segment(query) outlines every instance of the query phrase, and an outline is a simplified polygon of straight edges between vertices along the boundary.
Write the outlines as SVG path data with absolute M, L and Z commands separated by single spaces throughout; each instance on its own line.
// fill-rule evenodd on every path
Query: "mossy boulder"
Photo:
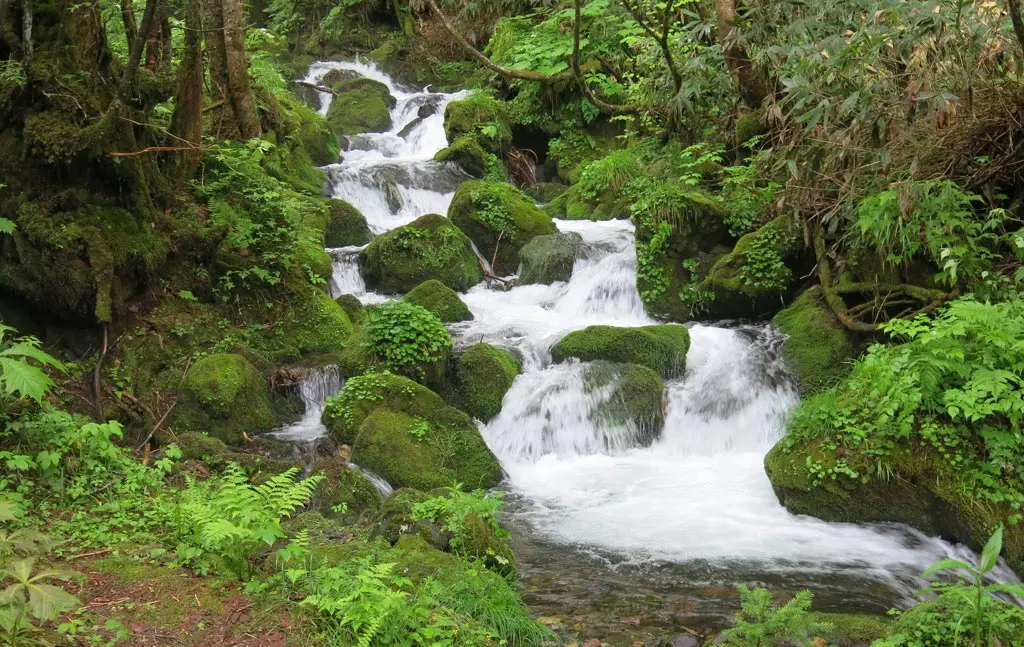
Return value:
M 352 467 L 340 456 L 318 458 L 313 472 L 324 474 L 325 478 L 318 484 L 310 503 L 310 508 L 328 516 L 336 515 L 335 509 L 339 506 L 344 506 L 343 517 L 347 519 L 357 519 L 362 516 L 374 513 L 382 507 L 383 497 L 381 493 L 367 476 L 357 469 Z
M 352 334 L 353 326 L 344 309 L 326 294 L 318 289 L 312 289 L 305 298 L 296 299 L 296 305 L 290 308 L 283 321 L 289 343 L 301 354 L 314 353 L 329 353 L 341 351 Z
M 857 351 L 852 335 L 838 320 L 821 300 L 819 290 L 813 289 L 805 292 L 790 305 L 775 316 L 772 321 L 787 336 L 783 346 L 783 355 L 788 367 L 793 371 L 802 394 L 810 394 L 833 385 L 849 372 Z
M 380 82 L 365 78 L 336 81 L 331 88 L 336 92 L 327 113 L 327 122 L 338 136 L 348 136 L 363 133 L 379 133 L 388 131 L 392 125 L 390 111 L 395 104 L 395 99 L 391 96 L 387 86 Z
M 461 543 L 455 551 L 461 555 L 481 560 L 490 569 L 507 577 L 515 577 L 515 558 L 509 542 L 495 530 L 494 525 L 486 519 L 475 513 L 470 513 L 463 518 L 463 535 Z M 507 536 L 507 532 L 503 531 L 503 535 Z
M 597 325 L 569 333 L 552 348 L 552 357 L 558 362 L 571 358 L 589 361 L 603 360 L 620 363 L 637 364 L 651 369 L 663 378 L 667 379 L 681 376 L 685 372 L 686 358 L 690 342 L 689 331 L 683 326 L 666 324 L 631 328 Z
M 802 249 L 802 238 L 796 224 L 790 216 L 780 216 L 756 230 L 741 237 L 732 250 L 717 260 L 708 272 L 701 284 L 704 290 L 714 295 L 707 315 L 712 318 L 759 318 L 776 312 L 790 293 L 794 275 L 791 266 L 796 255 Z
M 472 320 L 474 316 L 456 292 L 436 279 L 432 279 L 422 283 L 409 292 L 404 298 L 404 300 L 422 307 L 434 314 L 443 322 L 449 323 Z
M 450 537 L 436 525 L 426 520 L 413 518 L 413 506 L 430 498 L 431 494 L 412 488 L 398 488 L 384 502 L 374 520 L 372 535 L 383 538 L 391 544 L 396 544 L 402 536 L 409 535 L 420 538 L 438 550 L 447 550 Z
M 454 162 L 464 171 L 471 176 L 477 178 L 482 178 L 488 173 L 488 160 L 492 158 L 496 162 L 498 158 L 484 148 L 474 135 L 463 135 L 454 140 L 446 147 L 435 154 L 435 160 L 441 162 Z
M 449 399 L 458 407 L 483 422 L 488 422 L 500 412 L 504 396 L 521 370 L 521 363 L 513 354 L 503 349 L 484 343 L 477 343 L 467 348 L 458 355 L 453 372 L 449 379 Z
M 175 435 L 174 442 L 180 449 L 185 460 L 220 462 L 226 458 L 229 450 L 222 440 L 199 431 L 189 431 Z
M 982 503 L 969 493 L 958 469 L 954 467 L 929 443 L 903 442 L 886 456 L 887 472 L 878 474 L 876 457 L 845 452 L 840 456 L 838 450 L 821 441 L 807 441 L 784 437 L 765 457 L 765 468 L 779 501 L 792 513 L 809 515 L 829 521 L 860 523 L 888 522 L 905 523 L 928 534 L 952 538 L 978 549 L 985 544 L 996 526 L 1013 514 L 1009 506 Z M 1014 570 L 1024 568 L 1024 529 L 1010 524 L 1004 533 L 1004 555 Z M 864 477 L 855 479 L 818 478 L 813 470 L 828 470 L 841 462 Z M 814 395 L 800 406 L 828 407 L 835 394 L 831 390 Z
M 631 441 L 643 446 L 651 444 L 660 434 L 664 424 L 663 401 L 664 382 L 658 374 L 648 367 L 634 364 L 598 361 L 588 364 L 584 378 L 588 391 L 610 390 L 609 397 L 596 407 L 594 413 L 595 421 L 599 426 L 617 428 L 634 426 L 638 433 Z
M 365 218 L 357 209 L 345 201 L 336 199 L 328 199 L 329 217 L 324 237 L 324 246 L 330 248 L 365 245 L 371 240 L 372 234 Z
M 558 231 L 550 217 L 537 207 L 534 202 L 510 184 L 501 182 L 467 181 L 459 186 L 451 203 L 448 214 L 451 221 L 473 241 L 482 255 L 489 260 L 494 258 L 494 270 L 499 274 L 510 274 L 517 269 L 519 262 L 519 252 L 526 243 L 538 236 Z
M 298 120 L 296 132 L 298 140 L 314 165 L 319 166 L 324 166 L 338 162 L 340 155 L 340 143 L 337 136 L 323 117 L 313 109 L 301 104 L 294 106 L 294 115 Z
M 664 200 L 671 204 L 676 217 L 665 218 L 649 213 L 638 213 L 634 219 L 636 224 L 635 243 L 638 261 L 637 286 L 647 312 L 654 317 L 680 322 L 691 321 L 706 313 L 706 299 L 701 298 L 705 291 L 700 286 L 701 280 L 717 258 L 728 251 L 729 236 L 724 222 L 729 212 L 724 205 L 701 192 L 674 185 L 664 191 Z
M 345 294 L 335 298 L 335 302 L 344 310 L 350 321 L 355 328 L 359 328 L 363 326 L 367 319 L 366 309 L 360 300 L 355 295 L 349 294 Z
M 575 261 L 583 255 L 584 245 L 582 237 L 577 232 L 558 232 L 553 234 L 544 235 L 535 237 L 522 247 L 519 254 L 521 264 L 518 279 L 518 284 L 550 284 L 557 281 L 568 281 L 571 277 Z
M 179 392 L 179 398 L 174 411 L 177 428 L 181 430 L 205 431 L 213 437 L 228 444 L 239 445 L 243 440 L 243 434 L 253 435 L 273 428 L 274 422 L 267 382 L 255 367 L 240 355 L 224 353 L 206 356 L 194 363 L 186 375 Z
M 900 615 L 890 630 L 889 635 L 922 636 L 942 636 L 947 642 L 903 643 L 934 645 L 941 647 L 971 644 L 971 631 L 965 624 L 972 616 L 971 603 L 967 597 L 953 593 L 948 593 L 937 598 L 919 603 Z M 988 618 L 1001 616 L 996 635 L 989 635 L 990 644 L 1016 647 L 1024 644 L 1024 610 L 1012 603 L 997 599 L 989 601 L 991 605 L 987 613 Z
M 369 287 L 387 293 L 403 293 L 411 290 L 425 281 L 435 279 L 453 290 L 464 291 L 483 280 L 483 273 L 469 238 L 447 218 L 434 214 L 427 214 L 407 225 L 396 228 L 377 237 L 360 253 L 359 262 L 363 277 Z
M 353 460 L 376 473 L 396 487 L 412 487 L 424 490 L 460 482 L 468 488 L 493 487 L 503 478 L 500 465 L 483 440 L 475 424 L 467 414 L 449 405 L 433 391 L 407 378 L 388 374 L 369 373 L 349 380 L 338 396 L 329 402 L 323 415 L 324 424 L 338 442 L 353 445 Z
M 477 92 L 465 99 L 450 102 L 446 107 L 444 124 L 445 132 L 449 142 L 453 142 L 463 136 L 468 135 L 474 136 L 488 152 L 496 153 L 511 145 L 512 135 L 507 104 L 483 92 Z
M 522 189 L 525 194 L 540 204 L 545 205 L 550 203 L 560 196 L 564 195 L 569 188 L 567 185 L 557 182 L 539 182 L 527 186 Z

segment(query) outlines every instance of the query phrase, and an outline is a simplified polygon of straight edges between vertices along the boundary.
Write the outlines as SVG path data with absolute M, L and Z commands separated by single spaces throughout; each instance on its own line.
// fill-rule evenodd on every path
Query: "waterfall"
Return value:
M 782 338 L 770 325 L 729 328 L 693 324 L 685 376 L 665 384 L 665 427 L 653 442 L 633 425 L 610 425 L 596 412 L 614 396 L 613 385 L 594 386 L 587 378 L 588 364 L 572 361 L 553 366 L 550 348 L 568 333 L 591 325 L 640 326 L 658 323 L 647 316 L 637 290 L 633 225 L 627 221 L 555 221 L 560 231 L 579 233 L 586 247 L 568 282 L 497 289 L 482 283 L 462 295 L 475 319 L 448 326 L 461 345 L 483 341 L 514 349 L 523 361 L 523 371 L 505 396 L 501 413 L 481 431 L 508 474 L 512 522 L 545 543 L 532 557 L 541 560 L 558 551 L 592 557 L 584 577 L 599 579 L 610 561 L 637 566 L 670 564 L 691 581 L 706 581 L 713 567 L 720 582 L 785 581 L 787 585 L 829 590 L 841 579 L 843 600 L 869 596 L 877 607 L 911 602 L 923 569 L 940 558 L 970 556 L 970 551 L 900 525 L 831 523 L 789 513 L 777 500 L 763 467 L 764 455 L 782 435 L 787 417 L 799 399 L 778 353 Z M 455 165 L 433 162 L 434 154 L 446 145 L 443 123 L 444 106 L 467 93 L 437 93 L 403 88 L 368 62 L 323 62 L 312 65 L 306 80 L 317 83 L 330 69 L 348 70 L 385 83 L 396 100 L 390 132 L 352 137 L 340 163 L 326 167 L 331 195 L 346 200 L 362 211 L 377 234 L 429 213 L 445 214 L 456 187 L 466 177 Z M 386 299 L 366 289 L 355 261 L 360 247 L 329 250 L 335 262 L 331 294 L 354 294 L 367 304 Z M 333 97 L 322 93 L 320 111 L 325 114 Z M 292 427 L 310 429 L 320 422 L 305 419 Z M 610 579 L 606 586 L 622 587 L 620 579 Z M 1003 569 L 999 577 L 1012 581 L 1013 574 Z
M 343 384 L 337 366 L 329 365 L 324 367 L 305 369 L 297 386 L 298 394 L 304 404 L 304 413 L 300 420 L 275 431 L 270 434 L 281 440 L 300 442 L 311 442 L 324 435 L 327 431 L 320 422 L 326 399 L 337 394 Z

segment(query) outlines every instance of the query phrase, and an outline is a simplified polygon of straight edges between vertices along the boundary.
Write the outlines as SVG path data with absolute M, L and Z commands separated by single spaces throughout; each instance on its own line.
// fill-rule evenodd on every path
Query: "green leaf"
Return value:
M 57 619 L 61 613 L 73 610 L 80 604 L 78 598 L 58 586 L 47 584 L 34 584 L 29 586 L 29 607 L 33 616 L 41 620 L 50 621 Z
M 0 234 L 13 234 L 16 229 L 16 224 L 12 221 L 6 218 L 0 217 Z
M 0 357 L 0 381 L 2 381 L 4 390 L 9 394 L 16 394 L 20 397 L 28 397 L 36 402 L 40 402 L 48 389 L 53 385 L 52 380 L 41 370 L 22 361 L 6 357 Z
M 951 559 L 943 559 L 927 568 L 922 574 L 923 577 L 929 577 L 937 572 L 955 570 L 963 570 L 970 571 L 971 567 L 963 561 Z
M 1001 524 L 993 534 L 986 544 L 982 551 L 979 563 L 979 569 L 981 573 L 988 573 L 997 565 L 1002 547 L 1002 540 L 1003 528 Z

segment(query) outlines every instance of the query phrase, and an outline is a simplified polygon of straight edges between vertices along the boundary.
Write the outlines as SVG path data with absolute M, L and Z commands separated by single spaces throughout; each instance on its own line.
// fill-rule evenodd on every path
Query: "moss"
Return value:
M 463 135 L 455 139 L 452 143 L 435 154 L 435 160 L 441 162 L 453 162 L 457 164 L 468 174 L 477 178 L 483 178 L 488 170 L 488 151 L 479 143 L 478 138 L 472 135 Z
M 295 132 L 300 143 L 308 155 L 312 164 L 319 166 L 324 166 L 338 162 L 341 150 L 339 140 L 326 121 L 319 113 L 303 104 L 296 102 L 290 105 L 297 122 Z
M 214 354 L 201 359 L 194 364 L 185 377 L 174 412 L 177 428 L 184 430 L 205 431 L 214 437 L 228 444 L 240 444 L 245 433 L 251 435 L 272 428 L 274 421 L 270 405 L 269 392 L 266 382 L 257 370 L 243 357 L 233 354 Z
M 363 329 L 359 328 L 349 339 L 341 353 L 338 360 L 339 371 L 342 376 L 349 377 L 357 376 L 377 367 L 380 363 L 373 351 Z
M 685 327 L 677 325 L 656 325 L 633 328 L 606 326 L 592 326 L 568 334 L 552 348 L 552 355 L 556 361 L 560 362 L 572 357 L 585 361 L 603 360 L 622 363 L 637 364 L 654 370 L 657 374 L 666 379 L 681 376 L 685 371 L 686 357 L 690 342 L 689 332 Z
M 806 292 L 773 318 L 773 323 L 787 336 L 783 348 L 783 355 L 788 366 L 795 374 L 801 393 L 806 395 L 833 385 L 849 372 L 856 354 L 856 347 L 849 332 L 820 300 L 819 291 L 815 289 Z
M 412 290 L 405 296 L 404 300 L 420 306 L 434 314 L 443 322 L 448 323 L 472 320 L 473 316 L 469 309 L 456 292 L 439 281 L 432 279 L 422 283 Z
M 565 192 L 550 201 L 542 206 L 542 210 L 550 217 L 553 219 L 567 219 L 567 192 Z
M 603 426 L 622 427 L 632 424 L 640 431 L 638 440 L 641 445 L 647 446 L 658 437 L 664 424 L 663 401 L 664 382 L 656 372 L 649 368 L 635 364 L 602 362 L 598 361 L 588 366 L 585 377 L 588 390 L 599 390 L 610 386 L 612 390 L 609 398 L 594 410 L 595 421 Z
M 520 249 L 536 236 L 555 233 L 557 229 L 549 216 L 542 211 L 527 197 L 510 184 L 499 182 L 468 181 L 459 186 L 449 208 L 449 219 L 474 242 L 482 255 L 488 259 L 495 259 L 494 270 L 500 274 L 511 274 L 518 266 Z
M 444 127 L 449 142 L 454 142 L 465 135 L 472 135 L 487 152 L 498 153 L 511 145 L 512 135 L 506 104 L 482 92 L 478 92 L 462 100 L 450 102 L 446 107 Z
M 755 231 L 745 235 L 737 242 L 732 251 L 716 261 L 701 285 L 715 296 L 709 315 L 716 318 L 757 318 L 776 311 L 789 289 L 794 277 L 793 272 L 787 264 L 801 248 L 801 239 L 792 219 L 787 216 L 780 216 Z
M 858 523 L 885 522 L 905 523 L 929 534 L 954 538 L 977 549 L 985 544 L 995 527 L 1013 514 L 1008 506 L 998 506 L 982 502 L 970 494 L 971 484 L 962 482 L 961 471 L 953 467 L 929 444 L 904 442 L 891 450 L 885 471 L 879 471 L 877 457 L 847 452 L 840 458 L 836 450 L 819 441 L 800 441 L 784 437 L 765 457 L 765 467 L 779 501 L 792 513 L 814 516 L 825 520 Z M 1012 525 L 1007 527 L 1004 537 L 1004 554 L 1011 567 L 1018 569 L 1024 564 L 1024 528 Z M 830 468 L 841 459 L 863 478 L 859 479 L 817 479 L 813 466 Z M 830 407 L 835 392 L 825 391 L 806 400 L 800 407 Z
M 490 569 L 506 577 L 515 577 L 515 558 L 509 542 L 505 539 L 499 536 L 489 521 L 474 513 L 469 513 L 463 520 L 464 535 L 463 542 L 457 552 L 462 555 L 481 560 Z
M 557 182 L 539 182 L 523 188 L 523 192 L 538 203 L 546 205 L 552 202 L 560 196 L 564 195 L 569 188 L 567 185 Z
M 875 640 L 885 637 L 894 623 L 886 616 L 855 613 L 812 612 L 810 615 L 815 622 L 828 623 L 832 625 L 833 630 L 827 634 L 829 646 L 838 647 L 859 647 L 863 645 L 869 645 Z
M 488 422 L 500 412 L 504 396 L 521 370 L 521 364 L 517 358 L 507 351 L 485 343 L 478 343 L 469 347 L 459 355 L 451 381 L 452 387 L 451 400 L 460 408 L 481 421 Z
M 907 643 L 941 647 L 969 644 L 970 629 L 964 625 L 971 618 L 970 602 L 963 597 L 953 593 L 948 593 L 940 597 L 920 603 L 903 613 L 893 625 L 889 635 L 904 635 L 912 640 L 917 639 L 923 641 Z M 1002 600 L 993 600 L 994 608 L 990 609 L 988 618 L 1001 617 L 999 635 L 990 637 L 991 643 L 1012 646 L 1024 645 L 1024 610 L 1017 606 Z M 932 642 L 936 636 L 941 636 L 949 642 Z
M 286 334 L 290 342 L 301 353 L 328 353 L 342 350 L 353 331 L 353 327 L 344 309 L 323 292 L 317 289 L 311 289 L 307 298 L 296 307 L 288 311 L 285 322 Z
M 367 476 L 358 470 L 347 465 L 344 459 L 337 457 L 321 457 L 317 461 L 313 472 L 324 474 L 326 478 L 318 484 L 310 505 L 311 509 L 317 510 L 326 515 L 335 515 L 334 509 L 340 505 L 346 506 L 343 518 L 353 520 L 365 514 L 374 513 L 382 506 L 383 498 L 381 494 Z
M 406 486 L 428 489 L 460 482 L 471 488 L 495 486 L 503 474 L 497 460 L 484 443 L 478 429 L 469 416 L 445 403 L 437 394 L 412 380 L 389 374 L 370 374 L 349 380 L 338 397 L 329 401 L 323 416 L 324 423 L 338 442 L 353 445 L 353 460 L 378 474 L 396 487 Z
M 394 103 L 387 86 L 382 83 L 364 78 L 339 81 L 332 86 L 336 94 L 327 113 L 327 122 L 338 136 L 349 136 L 362 133 L 373 132 L 379 133 L 388 131 L 391 127 L 390 110 Z
M 483 274 L 469 238 L 446 218 L 435 214 L 428 214 L 405 226 L 399 227 L 377 237 L 360 254 L 359 261 L 363 276 L 368 286 L 383 292 L 408 292 L 426 280 L 435 279 L 455 290 L 464 291 L 482 280 Z
M 736 120 L 734 128 L 735 144 L 738 146 L 743 146 L 753 138 L 764 134 L 766 131 L 763 112 L 759 111 L 745 112 Z
M 222 440 L 197 431 L 191 431 L 177 434 L 175 442 L 181 450 L 185 460 L 205 461 L 209 460 L 220 461 L 227 455 L 228 449 Z
M 550 284 L 556 281 L 568 281 L 571 277 L 575 261 L 583 255 L 584 248 L 582 236 L 575 232 L 560 232 L 552 234 L 537 236 L 522 247 L 519 254 L 521 265 L 517 284 Z
M 329 199 L 329 218 L 324 237 L 324 246 L 330 248 L 364 245 L 371 241 L 372 235 L 365 217 L 354 207 L 345 201 L 336 199 Z
M 373 534 L 383 538 L 391 544 L 395 544 L 405 535 L 415 536 L 442 550 L 447 547 L 447 538 L 442 538 L 439 528 L 427 521 L 415 519 L 412 514 L 413 506 L 430 498 L 429 494 L 413 488 L 401 488 L 394 491 L 384 502 L 374 521 Z
M 365 308 L 360 300 L 354 295 L 348 294 L 337 297 L 335 301 L 345 312 L 353 326 L 357 328 L 362 327 L 367 320 L 367 314 Z

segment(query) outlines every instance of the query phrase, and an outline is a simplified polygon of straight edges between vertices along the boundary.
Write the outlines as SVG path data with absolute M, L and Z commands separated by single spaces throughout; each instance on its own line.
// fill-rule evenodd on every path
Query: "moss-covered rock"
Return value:
M 460 185 L 449 208 L 449 219 L 471 239 L 485 258 L 494 260 L 495 271 L 500 274 L 511 274 L 518 266 L 520 249 L 536 236 L 554 233 L 558 230 L 549 216 L 542 211 L 527 197 L 510 184 L 499 182 L 468 181 Z
M 319 457 L 314 468 L 314 473 L 324 474 L 325 478 L 318 484 L 310 503 L 310 508 L 328 516 L 340 514 L 346 519 L 357 519 L 364 515 L 374 513 L 382 507 L 383 497 L 368 477 L 357 469 L 350 467 L 342 457 Z M 345 509 L 341 512 L 335 512 L 340 506 Z
M 585 361 L 603 360 L 620 363 L 637 364 L 654 370 L 657 374 L 666 379 L 680 376 L 685 372 L 686 358 L 690 342 L 689 332 L 685 327 L 677 325 L 660 325 L 631 328 L 598 325 L 572 332 L 559 341 L 551 350 L 553 358 L 560 362 L 572 357 Z
M 330 400 L 323 415 L 323 421 L 337 442 L 353 445 L 353 461 L 379 474 L 394 486 L 425 489 L 462 483 L 468 488 L 492 487 L 500 481 L 502 473 L 499 463 L 484 442 L 476 426 L 468 415 L 444 402 L 436 393 L 411 380 L 394 375 L 370 373 L 349 380 L 337 398 Z
M 736 121 L 734 128 L 735 144 L 738 146 L 744 146 L 751 140 L 756 137 L 763 135 L 766 131 L 764 111 L 756 110 L 742 114 Z
M 707 291 L 700 286 L 701 280 L 717 258 L 729 250 L 725 245 L 729 239 L 725 222 L 728 211 L 722 204 L 701 192 L 673 185 L 666 188 L 656 202 L 670 204 L 675 215 L 669 219 L 658 213 L 638 212 L 634 218 L 636 226 L 635 242 L 638 261 L 637 286 L 647 311 L 652 316 L 679 322 L 691 321 L 707 313 Z
M 889 635 L 904 635 L 913 639 L 924 638 L 925 642 L 910 642 L 902 644 L 913 645 L 921 644 L 938 647 L 955 647 L 972 643 L 971 631 L 965 624 L 969 623 L 973 613 L 970 601 L 963 596 L 951 592 L 937 598 L 920 603 L 903 613 L 892 626 Z M 996 623 L 994 634 L 989 636 L 990 644 L 1013 646 L 1024 645 L 1024 610 L 1013 604 L 1000 600 L 992 600 L 988 618 L 1000 617 L 1000 622 Z M 931 642 L 940 636 L 944 642 Z
M 434 314 L 443 322 L 448 323 L 472 320 L 474 316 L 456 292 L 437 280 L 432 279 L 422 283 L 405 295 L 404 300 L 422 307 Z
M 833 647 L 866 647 L 876 640 L 883 638 L 889 634 L 893 624 L 892 618 L 885 616 L 857 613 L 811 612 L 811 617 L 817 622 L 830 624 L 833 628 L 827 635 L 829 645 Z
M 178 434 L 174 442 L 180 449 L 185 460 L 221 462 L 228 455 L 228 448 L 222 440 L 198 431 L 190 431 Z
M 478 178 L 483 178 L 489 169 L 488 161 L 494 154 L 487 151 L 474 135 L 463 135 L 453 141 L 446 147 L 435 154 L 435 160 L 441 162 L 454 162 L 464 171 L 471 176 Z
M 481 421 L 488 422 L 499 413 L 504 396 L 521 370 L 521 364 L 517 358 L 506 350 L 484 343 L 477 343 L 464 350 L 457 358 L 453 373 L 450 377 L 449 399 L 458 407 Z
M 468 237 L 446 217 L 429 213 L 406 226 L 399 227 L 377 237 L 360 254 L 359 261 L 362 274 L 368 286 L 383 292 L 408 292 L 426 280 L 435 279 L 456 291 L 465 291 L 483 279 L 483 273 Z
M 821 301 L 819 290 L 813 289 L 807 291 L 773 318 L 773 323 L 787 336 L 783 346 L 783 355 L 789 368 L 793 371 L 802 394 L 809 394 L 833 385 L 850 371 L 857 349 L 851 334 Z
M 334 300 L 344 310 L 350 321 L 355 328 L 359 328 L 363 326 L 367 319 L 367 315 L 366 310 L 361 301 L 354 295 L 348 294 L 341 295 Z
M 342 376 L 349 377 L 357 376 L 380 367 L 380 361 L 373 351 L 364 329 L 360 327 L 354 333 L 338 357 L 339 372 Z
M 372 235 L 365 217 L 354 207 L 345 201 L 336 199 L 329 199 L 329 218 L 324 237 L 324 246 L 330 248 L 350 246 L 359 246 L 370 242 Z
M 337 136 L 322 116 L 314 110 L 304 105 L 294 105 L 294 113 L 297 118 L 297 126 L 296 133 L 299 141 L 314 165 L 319 166 L 324 166 L 338 162 L 340 155 L 340 144 Z
M 451 102 L 446 106 L 444 125 L 448 141 L 453 142 L 465 135 L 473 135 L 488 152 L 496 153 L 512 144 L 512 135 L 507 104 L 483 92 L 476 92 L 465 99 Z
M 215 438 L 229 444 L 241 444 L 244 434 L 252 435 L 270 429 L 274 423 L 267 383 L 257 370 L 244 357 L 234 354 L 215 354 L 202 358 L 193 364 L 182 383 L 174 413 L 177 428 L 181 430 L 205 431 Z
M 594 410 L 595 422 L 602 427 L 626 427 L 633 425 L 639 433 L 632 441 L 644 446 L 648 445 L 658 437 L 664 424 L 663 401 L 664 382 L 658 374 L 648 367 L 634 364 L 598 361 L 588 364 L 584 378 L 589 391 L 610 390 L 610 396 Z
M 534 184 L 527 186 L 522 189 L 525 194 L 540 204 L 546 205 L 564 194 L 570 188 L 566 185 L 558 182 L 539 182 Z
M 463 518 L 463 536 L 456 552 L 462 555 L 481 560 L 490 569 L 507 577 L 515 577 L 515 558 L 508 540 L 498 534 L 492 524 L 486 519 L 475 513 L 470 513 Z M 507 530 L 502 533 L 507 537 Z
M 755 231 L 743 236 L 729 253 L 718 259 L 711 268 L 702 282 L 702 287 L 714 296 L 708 315 L 713 318 L 759 318 L 777 311 L 790 290 L 795 275 L 789 265 L 802 246 L 800 232 L 790 216 L 780 216 Z
M 416 519 L 413 514 L 413 506 L 432 497 L 425 492 L 411 488 L 401 488 L 394 491 L 385 501 L 374 521 L 373 534 L 382 538 L 395 545 L 402 537 L 408 535 L 420 538 L 434 548 L 445 551 L 449 547 L 450 535 L 442 531 L 437 525 L 422 519 Z
M 575 232 L 559 232 L 552 234 L 537 236 L 524 245 L 519 253 L 521 265 L 518 280 L 518 284 L 550 284 L 556 281 L 568 281 L 571 277 L 575 261 L 583 255 L 584 247 L 582 236 Z
M 344 309 L 326 294 L 318 289 L 311 289 L 308 298 L 299 301 L 287 314 L 284 321 L 287 335 L 290 342 L 301 354 L 340 352 L 353 332 L 353 327 Z
M 332 87 L 336 93 L 327 112 L 327 122 L 338 136 L 346 136 L 370 132 L 387 132 L 391 127 L 390 109 L 395 105 L 395 99 L 391 96 L 387 86 L 380 82 L 365 78 L 336 81 Z

